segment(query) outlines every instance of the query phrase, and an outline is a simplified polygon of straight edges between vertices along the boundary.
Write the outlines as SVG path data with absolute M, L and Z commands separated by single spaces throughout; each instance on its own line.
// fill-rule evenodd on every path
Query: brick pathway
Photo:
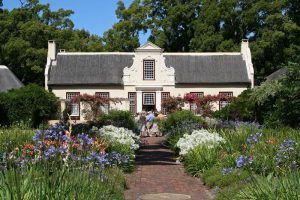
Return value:
M 203 200 L 210 199 L 209 193 L 207 189 L 199 179 L 190 176 L 185 173 L 182 165 L 175 162 L 173 153 L 170 150 L 163 146 L 161 144 L 164 138 L 158 137 L 152 137 L 143 139 L 142 143 L 143 143 L 137 155 L 136 160 L 137 167 L 134 173 L 127 175 L 128 188 L 125 192 L 125 200 L 138 200 L 140 196 L 144 194 L 163 193 L 173 193 L 190 195 L 193 200 Z

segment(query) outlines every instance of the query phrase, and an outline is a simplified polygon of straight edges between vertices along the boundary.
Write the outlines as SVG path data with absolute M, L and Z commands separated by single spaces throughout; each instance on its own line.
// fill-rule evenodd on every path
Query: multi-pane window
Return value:
M 80 104 L 78 103 L 71 103 L 71 116 L 79 116 L 80 114 Z M 78 92 L 67 92 L 66 95 L 66 99 L 69 100 L 70 100 L 75 97 L 80 95 L 80 93 Z
M 143 105 L 155 105 L 155 93 L 143 93 Z
M 144 60 L 143 65 L 143 76 L 144 80 L 154 80 L 155 78 L 155 61 L 153 60 Z
M 135 113 L 136 113 L 136 92 L 129 92 L 128 94 L 129 104 L 129 108 L 130 112 Z
M 199 115 L 201 114 L 199 109 L 198 108 L 196 103 L 190 103 L 190 107 L 191 113 L 192 111 L 194 115 Z M 190 94 L 194 94 L 199 98 L 204 96 L 204 93 L 202 92 L 190 92 Z
M 199 98 L 204 96 L 204 92 L 190 92 L 190 94 L 194 94 Z
M 109 92 L 97 92 L 96 91 L 95 96 L 103 98 L 109 99 Z M 104 113 L 108 113 L 109 109 L 109 103 L 107 103 L 105 104 L 100 106 L 100 110 Z
M 161 95 L 161 100 L 162 102 L 166 99 L 170 97 L 170 93 L 168 92 L 162 92 Z M 162 107 L 161 110 L 162 114 L 167 115 L 167 111 L 166 108 Z
M 219 101 L 219 109 L 221 109 L 225 107 L 229 104 L 229 101 L 224 100 L 220 100 L 222 101 Z M 227 97 L 233 97 L 233 92 L 219 92 L 220 95 L 223 95 Z

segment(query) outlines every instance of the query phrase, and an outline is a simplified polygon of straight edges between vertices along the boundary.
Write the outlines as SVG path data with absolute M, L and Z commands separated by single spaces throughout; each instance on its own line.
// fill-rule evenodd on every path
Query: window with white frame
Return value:
M 161 99 L 162 103 L 166 98 L 167 100 L 170 96 L 170 93 L 168 92 L 162 92 L 161 95 Z M 167 109 L 164 107 L 162 107 L 161 110 L 162 114 L 167 115 Z
M 146 80 L 154 80 L 155 78 L 155 61 L 153 60 L 144 60 L 143 65 L 143 79 Z
M 136 113 L 136 92 L 129 92 L 128 94 L 129 104 L 129 108 L 130 112 L 135 113 Z
M 107 99 L 109 99 L 109 92 L 97 92 L 96 91 L 95 96 Z M 100 109 L 102 112 L 107 114 L 109 110 L 109 103 L 105 104 L 100 106 Z
M 80 116 L 80 103 L 71 103 L 71 116 Z M 75 97 L 80 95 L 80 93 L 78 92 L 67 92 L 66 95 L 66 99 L 69 100 L 73 99 Z
M 223 100 L 222 100 L 220 101 L 219 102 L 219 108 L 220 110 L 225 107 L 231 102 Z M 233 92 L 219 92 L 220 95 L 223 95 L 227 97 L 233 97 Z
M 155 105 L 155 93 L 143 93 L 143 105 Z
M 199 109 L 198 108 L 196 103 L 190 103 L 190 108 L 191 112 L 195 115 L 199 115 L 201 114 Z M 194 94 L 195 95 L 199 98 L 204 96 L 204 92 L 190 92 L 190 94 Z

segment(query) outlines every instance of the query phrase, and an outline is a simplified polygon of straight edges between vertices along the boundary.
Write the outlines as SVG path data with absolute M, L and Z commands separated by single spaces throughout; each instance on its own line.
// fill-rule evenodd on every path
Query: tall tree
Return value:
M 158 0 L 134 0 L 127 10 L 124 5 L 120 5 L 117 11 L 117 15 L 120 20 L 112 29 L 116 35 L 126 32 L 122 37 L 115 38 L 116 46 L 134 41 L 131 37 L 123 37 L 129 33 L 134 33 L 135 38 L 140 30 L 145 30 L 150 31 L 150 40 L 170 52 L 185 51 L 211 52 L 218 51 L 240 51 L 240 44 L 242 39 L 248 38 L 250 42 L 250 47 L 253 53 L 253 61 L 256 73 L 255 74 L 258 81 L 264 80 L 262 79 L 277 69 L 291 61 L 295 60 L 295 56 L 300 53 L 299 28 L 300 4 L 299 0 L 166 0 L 162 1 Z M 131 21 L 138 21 L 138 25 L 130 26 Z M 141 18 L 139 14 L 141 9 L 143 10 Z M 124 13 L 129 13 L 129 15 L 124 15 Z M 126 42 L 121 40 L 125 38 Z
M 17 76 L 23 83 L 37 83 L 43 86 L 44 78 L 44 71 L 47 54 L 47 41 L 54 39 L 58 41 L 59 47 L 68 51 L 103 51 L 102 39 L 95 35 L 91 35 L 88 31 L 74 29 L 74 24 L 70 18 L 74 11 L 61 9 L 57 11 L 51 11 L 49 4 L 40 4 L 38 0 L 22 0 L 20 7 L 10 11 L 5 9 L 0 14 L 0 42 L 1 46 L 0 51 L 0 63 L 8 66 Z
M 119 20 L 113 27 L 104 33 L 103 39 L 105 46 L 106 51 L 132 51 L 139 46 L 139 31 L 146 31 L 146 27 L 144 26 L 144 22 L 147 16 L 146 15 L 145 9 L 141 4 L 141 0 L 134 0 L 130 6 L 126 9 L 123 1 L 119 0 L 117 9 L 116 14 Z

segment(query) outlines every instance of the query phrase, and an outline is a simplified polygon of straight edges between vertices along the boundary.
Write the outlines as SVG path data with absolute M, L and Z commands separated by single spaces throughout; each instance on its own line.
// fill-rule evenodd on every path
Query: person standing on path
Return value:
M 150 131 L 153 125 L 153 123 L 155 119 L 155 117 L 153 113 L 152 112 L 148 112 L 148 114 L 146 118 L 146 123 L 147 135 L 150 136 L 151 136 L 151 131 Z

